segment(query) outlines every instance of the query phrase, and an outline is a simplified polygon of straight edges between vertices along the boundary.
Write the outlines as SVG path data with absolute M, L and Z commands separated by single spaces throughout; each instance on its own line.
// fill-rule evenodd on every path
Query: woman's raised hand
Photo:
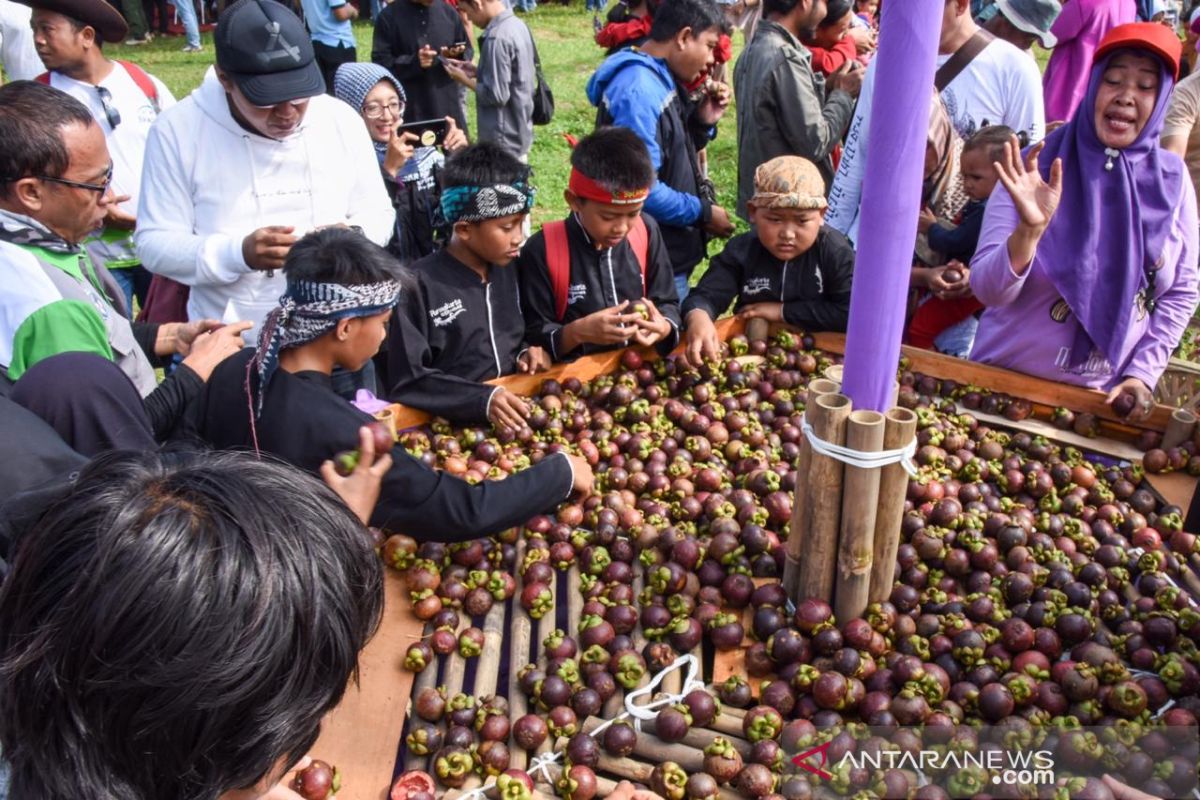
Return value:
M 1050 179 L 1048 184 L 1042 177 L 1037 167 L 1037 160 L 1043 146 L 1042 142 L 1031 148 L 1022 162 L 1018 138 L 1014 135 L 1006 145 L 1004 158 L 994 164 L 1001 182 L 1010 194 L 1023 226 L 1038 234 L 1045 230 L 1058 207 L 1062 192 L 1062 159 L 1055 159 L 1050 171 Z

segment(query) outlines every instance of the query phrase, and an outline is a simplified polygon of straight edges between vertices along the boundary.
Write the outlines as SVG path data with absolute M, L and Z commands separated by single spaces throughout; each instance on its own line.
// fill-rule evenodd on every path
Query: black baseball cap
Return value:
M 253 105 L 266 106 L 319 95 L 325 91 L 324 79 L 317 63 L 309 35 L 302 21 L 290 10 L 274 0 L 239 0 L 220 14 L 215 34 L 216 62 Z

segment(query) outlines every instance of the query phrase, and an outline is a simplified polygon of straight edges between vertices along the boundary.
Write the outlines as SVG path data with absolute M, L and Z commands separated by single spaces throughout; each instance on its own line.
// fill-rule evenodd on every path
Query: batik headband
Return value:
M 400 285 L 395 279 L 376 283 L 353 285 L 307 281 L 289 281 L 284 295 L 280 297 L 279 305 L 267 315 L 260 333 L 256 355 L 248 364 L 247 383 L 249 391 L 252 372 L 257 371 L 258 398 L 253 417 L 260 417 L 266 388 L 278 364 L 280 351 L 313 341 L 333 329 L 341 319 L 370 316 L 392 309 L 399 299 Z
M 779 156 L 757 167 L 754 178 L 755 193 L 751 199 L 756 208 L 786 208 L 804 210 L 819 210 L 827 207 L 824 182 L 817 167 L 809 160 L 796 156 Z
M 479 222 L 529 212 L 534 203 L 535 191 L 525 179 L 509 184 L 498 184 L 487 186 L 453 186 L 443 189 L 440 200 L 442 216 L 449 225 L 458 222 Z
M 649 186 L 631 191 L 611 191 L 573 167 L 570 174 L 568 189 L 579 198 L 585 199 L 612 205 L 635 205 L 645 201 L 649 193 Z

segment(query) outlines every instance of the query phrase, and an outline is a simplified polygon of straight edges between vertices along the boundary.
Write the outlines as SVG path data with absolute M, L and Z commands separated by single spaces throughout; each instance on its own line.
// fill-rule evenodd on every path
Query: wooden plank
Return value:
M 1077 412 L 1089 412 L 1129 430 L 1136 428 L 1119 419 L 1105 401 L 1105 393 L 1097 390 L 1055 382 L 1006 369 L 957 358 L 926 350 L 904 346 L 901 354 L 909 359 L 911 370 L 943 379 L 949 379 L 1008 394 L 1050 407 L 1062 406 Z M 836 333 L 814 333 L 815 345 L 820 349 L 841 354 L 845 352 L 845 335 Z M 1147 421 L 1135 427 L 1157 431 L 1164 430 L 1173 408 L 1158 403 Z
M 351 684 L 341 702 L 325 719 L 320 737 L 311 750 L 314 756 L 337 766 L 343 774 L 343 788 L 338 794 L 339 800 L 382 800 L 388 796 L 407 706 L 415 675 L 401 667 L 407 646 L 422 635 L 422 624 L 412 613 L 402 577 L 392 569 L 385 568 L 385 607 L 379 630 L 359 656 L 360 671 L 358 685 Z
M 1166 474 L 1147 475 L 1146 479 L 1152 487 L 1167 503 L 1177 505 L 1186 513 L 1197 486 L 1197 478 L 1184 473 L 1170 473 Z
M 1039 435 L 1057 443 L 1074 446 L 1079 449 L 1130 461 L 1140 461 L 1143 455 L 1142 451 L 1122 441 L 1115 440 L 1106 436 L 1086 437 L 1057 427 L 1037 419 L 1031 418 L 1015 422 L 1001 416 L 967 409 L 960 404 L 956 404 L 962 413 L 967 413 L 992 427 L 1026 432 L 1032 435 Z

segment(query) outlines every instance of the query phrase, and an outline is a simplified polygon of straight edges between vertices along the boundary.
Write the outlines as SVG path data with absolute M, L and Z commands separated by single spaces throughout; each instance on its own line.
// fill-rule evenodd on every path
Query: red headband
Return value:
M 584 175 L 573 167 L 570 174 L 568 187 L 570 191 L 580 198 L 612 205 L 631 205 L 644 202 L 648 196 L 649 187 L 633 191 L 611 192 L 592 179 Z

